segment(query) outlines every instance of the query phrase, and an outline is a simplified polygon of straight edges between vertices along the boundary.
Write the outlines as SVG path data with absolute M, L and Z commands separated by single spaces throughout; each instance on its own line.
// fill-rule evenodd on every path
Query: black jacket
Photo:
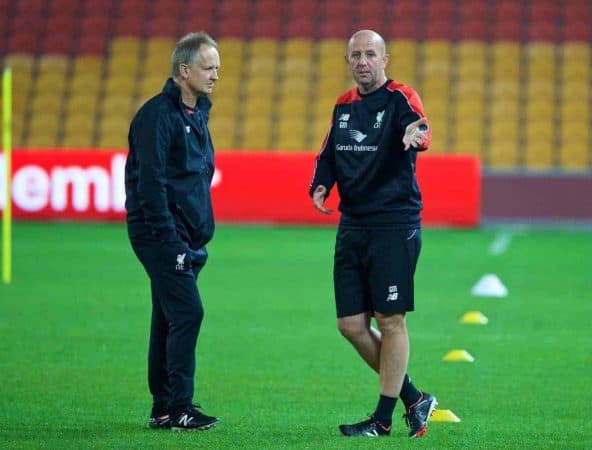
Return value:
M 212 239 L 214 229 L 214 223 L 210 191 L 210 186 L 214 170 L 214 151 L 207 125 L 211 103 L 207 97 L 199 97 L 196 109 L 188 107 L 182 103 L 179 87 L 169 77 L 162 91 L 143 105 L 132 120 L 128 137 L 129 149 L 125 171 L 126 205 L 129 237 L 150 233 L 165 242 L 182 240 L 192 248 L 200 248 Z
M 310 196 L 318 185 L 324 185 L 329 191 L 336 183 L 340 196 L 339 210 L 342 214 L 341 225 L 416 225 L 420 223 L 421 196 L 415 175 L 417 151 L 404 151 L 403 138 L 406 126 L 424 116 L 421 100 L 414 90 L 389 79 L 381 88 L 367 95 L 361 95 L 355 87 L 340 96 L 334 108 L 331 127 L 319 153 L 309 191 Z M 425 147 L 416 150 L 426 150 L 428 142 Z

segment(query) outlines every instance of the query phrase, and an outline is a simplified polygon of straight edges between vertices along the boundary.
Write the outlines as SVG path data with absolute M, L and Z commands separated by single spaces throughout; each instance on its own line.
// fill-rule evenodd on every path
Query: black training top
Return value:
M 169 78 L 161 93 L 151 99 L 138 111 L 131 124 L 128 138 L 129 148 L 125 172 L 127 222 L 130 236 L 139 235 L 148 232 L 164 241 L 177 241 L 181 238 L 193 248 L 199 248 L 209 242 L 214 232 L 214 222 L 210 191 L 210 186 L 214 171 L 214 151 L 207 125 L 211 103 L 207 97 L 200 97 L 195 108 L 184 105 L 181 100 L 181 93 L 177 85 Z
M 403 138 L 406 126 L 424 116 L 422 101 L 412 88 L 392 80 L 388 80 L 380 89 L 362 96 L 355 87 L 340 96 L 334 107 L 331 126 L 319 153 L 309 191 L 310 196 L 318 185 L 324 185 L 329 191 L 336 182 L 340 198 L 339 209 L 342 213 L 341 226 L 370 226 L 374 225 L 405 226 L 419 224 L 422 205 L 420 191 L 415 177 L 416 151 L 404 151 Z M 426 150 L 431 140 L 431 132 L 428 128 L 427 138 L 420 148 L 410 150 Z

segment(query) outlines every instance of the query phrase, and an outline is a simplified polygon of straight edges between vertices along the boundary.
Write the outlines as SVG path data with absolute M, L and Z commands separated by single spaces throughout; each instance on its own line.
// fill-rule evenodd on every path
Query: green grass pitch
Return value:
M 14 224 L 13 283 L 0 286 L 0 449 L 40 448 L 119 449 L 129 448 L 284 449 L 412 448 L 417 449 L 475 448 L 592 449 L 592 233 L 588 231 L 546 230 L 467 230 L 425 229 L 416 282 L 416 311 L 408 316 L 411 341 L 410 376 L 420 388 L 436 394 L 442 409 L 450 409 L 463 420 L 459 423 L 432 423 L 424 439 L 408 440 L 398 404 L 392 436 L 373 440 L 342 438 L 335 427 L 340 423 L 359 420 L 374 409 L 378 393 L 378 380 L 336 331 L 331 279 L 331 267 L 335 232 L 334 228 L 219 226 L 200 283 L 206 314 L 198 347 L 196 398 L 208 413 L 220 416 L 222 424 L 207 432 L 181 434 L 144 428 L 151 403 L 146 386 L 146 355 L 150 306 L 147 278 L 132 253 L 122 224 Z M 486 273 L 496 273 L 508 288 L 509 296 L 502 299 L 472 297 L 469 289 Z M 458 318 L 468 310 L 479 310 L 490 319 L 487 326 L 461 325 Z M 443 355 L 454 348 L 465 349 L 475 357 L 475 363 L 442 362 Z M 508 231 L 508 249 L 497 255 L 490 252 L 491 244 Z

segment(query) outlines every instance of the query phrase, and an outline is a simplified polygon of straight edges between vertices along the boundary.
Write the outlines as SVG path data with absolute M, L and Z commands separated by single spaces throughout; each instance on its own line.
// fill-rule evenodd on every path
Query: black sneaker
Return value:
M 428 420 L 431 415 L 438 404 L 437 399 L 428 393 L 422 392 L 419 400 L 409 408 L 403 416 L 410 430 L 408 435 L 409 437 L 418 438 L 422 436 L 426 433 L 428 426 Z
M 206 430 L 213 427 L 220 422 L 218 418 L 209 416 L 203 413 L 198 409 L 200 405 L 192 405 L 174 419 L 171 427 L 173 431 L 197 431 Z
M 391 426 L 386 427 L 378 422 L 371 416 L 370 418 L 364 421 L 357 423 L 349 425 L 340 425 L 339 428 L 342 434 L 346 436 L 357 436 L 372 437 L 385 436 L 389 435 L 391 430 Z
M 153 429 L 167 429 L 171 428 L 171 424 L 172 422 L 170 417 L 167 413 L 166 415 L 156 416 L 151 416 L 148 423 L 148 428 Z

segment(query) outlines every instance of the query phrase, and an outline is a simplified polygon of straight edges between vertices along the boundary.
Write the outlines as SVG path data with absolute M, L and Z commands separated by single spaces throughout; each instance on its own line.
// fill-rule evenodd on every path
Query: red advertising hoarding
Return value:
M 11 189 L 13 214 L 16 219 L 49 220 L 123 220 L 125 212 L 124 172 L 126 153 L 121 151 L 109 152 L 95 150 L 67 151 L 58 149 L 38 150 L 17 150 L 13 152 Z M 315 155 L 309 153 L 251 152 L 219 152 L 216 156 L 216 171 L 212 185 L 212 191 L 216 220 L 222 222 L 276 223 L 297 224 L 324 224 L 336 223 L 339 216 L 337 212 L 330 216 L 323 215 L 315 210 L 308 195 L 308 188 L 314 165 Z M 481 176 L 479 159 L 471 156 L 460 156 L 420 154 L 416 168 L 424 201 L 423 219 L 425 224 L 469 227 L 478 225 L 480 216 Z M 4 160 L 0 154 L 0 209 L 5 199 Z M 338 201 L 337 193 L 334 189 L 327 205 L 336 209 Z

